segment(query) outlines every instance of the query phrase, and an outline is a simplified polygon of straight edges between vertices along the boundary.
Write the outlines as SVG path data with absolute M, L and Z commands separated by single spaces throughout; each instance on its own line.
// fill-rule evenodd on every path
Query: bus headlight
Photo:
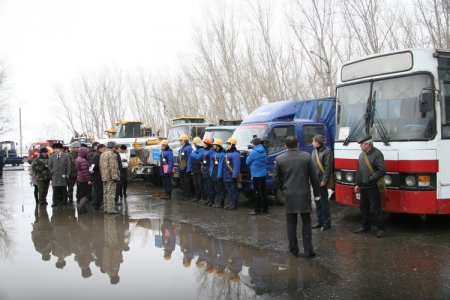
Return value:
M 342 179 L 342 176 L 341 171 L 336 171 L 335 174 L 336 179 L 339 181 L 343 180 Z
M 416 179 L 413 177 L 415 176 L 409 175 L 407 176 L 406 176 L 405 180 L 405 184 L 410 187 L 415 186 L 416 182 Z
M 354 177 L 352 172 L 347 172 L 345 176 L 346 180 L 346 181 L 351 182 L 353 182 Z
M 418 176 L 418 186 L 421 187 L 429 187 L 430 185 L 430 176 L 422 175 L 420 176 Z
M 392 177 L 389 175 L 385 175 L 384 180 L 386 184 L 387 185 L 391 185 L 392 183 Z

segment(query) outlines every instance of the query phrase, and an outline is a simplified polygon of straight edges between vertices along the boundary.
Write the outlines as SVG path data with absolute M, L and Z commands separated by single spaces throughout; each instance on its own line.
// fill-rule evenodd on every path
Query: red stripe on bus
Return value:
M 401 160 L 397 161 L 389 160 L 385 161 L 386 170 L 389 172 L 410 172 L 415 173 L 420 172 L 435 173 L 439 171 L 438 160 Z M 356 170 L 357 166 L 357 159 L 351 159 L 335 158 L 335 169 L 343 169 Z
M 381 195 L 383 211 L 400 213 L 423 214 L 450 214 L 450 199 L 437 199 L 436 191 L 416 191 L 394 190 L 389 190 Z M 336 184 L 336 202 L 344 205 L 355 206 L 359 206 L 359 200 L 356 199 L 354 191 L 354 186 L 349 186 L 340 184 Z

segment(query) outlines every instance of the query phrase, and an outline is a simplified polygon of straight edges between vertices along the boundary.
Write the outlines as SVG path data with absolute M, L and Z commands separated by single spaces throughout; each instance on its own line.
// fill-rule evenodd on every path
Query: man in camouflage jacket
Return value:
M 40 149 L 40 155 L 34 159 L 31 166 L 32 170 L 36 176 L 38 183 L 38 193 L 39 205 L 43 206 L 47 205 L 46 197 L 47 197 L 50 181 L 52 177 L 50 170 L 48 166 L 48 149 L 44 147 Z
M 115 142 L 108 142 L 106 146 L 106 151 L 100 155 L 100 171 L 102 179 L 103 184 L 104 200 L 104 204 L 105 212 L 110 214 L 119 213 L 115 208 L 116 183 L 120 180 L 120 174 L 117 159 L 117 155 L 113 151 L 114 145 L 115 147 Z

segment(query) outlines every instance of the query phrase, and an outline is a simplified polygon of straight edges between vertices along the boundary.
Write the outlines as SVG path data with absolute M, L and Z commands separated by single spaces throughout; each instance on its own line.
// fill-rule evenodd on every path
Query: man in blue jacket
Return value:
M 214 152 L 212 144 L 213 140 L 207 136 L 203 140 L 204 147 L 203 145 L 202 170 L 203 176 L 204 196 L 204 200 L 199 203 L 205 205 L 214 204 L 215 193 L 214 184 L 211 177 L 210 170 L 211 156 Z
M 193 181 L 195 192 L 195 197 L 191 202 L 198 202 L 202 200 L 202 196 L 204 198 L 203 178 L 202 169 L 202 162 L 204 150 L 202 146 L 200 146 L 201 138 L 199 137 L 195 137 L 192 142 L 195 146 L 195 150 L 191 154 L 188 160 L 187 169 L 187 173 L 191 173 L 192 175 L 191 177 Z
M 267 170 L 266 166 L 267 162 L 267 156 L 266 151 L 264 147 L 260 138 L 255 138 L 250 142 L 254 146 L 252 150 L 246 159 L 246 163 L 249 167 L 253 182 L 253 186 L 255 193 L 255 198 L 254 211 L 249 214 L 251 215 L 259 215 L 263 213 L 268 213 L 268 208 L 266 188 L 266 180 Z
M 161 143 L 160 166 L 160 174 L 162 179 L 162 183 L 165 191 L 165 196 L 160 199 L 167 200 L 171 200 L 172 186 L 171 178 L 171 174 L 173 170 L 173 153 L 171 148 L 169 147 L 168 140 L 162 140 Z
M 192 152 L 192 147 L 186 134 L 181 134 L 179 138 L 180 145 L 181 147 L 178 154 L 178 167 L 180 178 L 180 184 L 182 191 L 182 201 L 186 201 L 190 199 L 191 190 L 190 173 L 188 170 L 188 163 L 190 156 Z
M 214 183 L 214 187 L 216 195 L 217 200 L 213 206 L 213 207 L 218 208 L 224 208 L 225 193 L 225 189 L 223 181 L 223 173 L 224 155 L 225 157 L 223 146 L 222 148 L 223 141 L 219 138 L 215 138 L 213 142 L 214 152 L 210 156 L 211 160 L 210 165 L 210 171 L 211 177 Z M 208 206 L 212 206 L 212 203 L 209 203 Z
M 225 207 L 226 209 L 235 210 L 238 208 L 239 191 L 238 190 L 238 180 L 240 169 L 240 153 L 236 150 L 237 138 L 229 138 L 227 142 L 227 150 L 225 156 L 223 172 L 223 179 L 228 196 L 229 204 Z

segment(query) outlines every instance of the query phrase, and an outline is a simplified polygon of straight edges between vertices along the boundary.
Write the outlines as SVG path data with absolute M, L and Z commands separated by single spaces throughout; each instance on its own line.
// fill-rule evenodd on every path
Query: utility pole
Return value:
M 316 56 L 322 61 L 326 64 L 327 69 L 326 73 L 327 73 L 326 79 L 327 83 L 327 90 L 328 96 L 331 96 L 331 71 L 329 61 L 325 58 L 315 52 L 311 50 L 309 52 L 314 55 Z
M 20 156 L 23 157 L 22 148 L 22 143 L 23 139 L 22 132 L 22 123 L 21 110 L 21 106 L 19 106 L 19 126 L 20 142 Z

